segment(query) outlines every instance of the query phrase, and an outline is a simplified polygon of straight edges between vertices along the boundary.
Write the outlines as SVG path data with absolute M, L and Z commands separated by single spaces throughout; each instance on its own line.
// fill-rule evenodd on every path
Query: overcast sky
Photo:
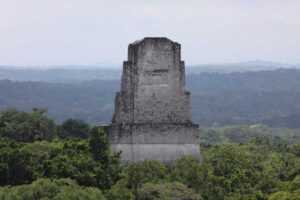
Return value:
M 52 65 L 75 64 L 120 64 L 126 59 L 128 43 L 147 36 L 165 36 L 182 44 L 182 50 L 183 58 L 187 64 L 221 63 L 247 61 L 257 59 L 288 63 L 300 63 L 300 0 L 117 0 L 0 0 L 0 65 Z

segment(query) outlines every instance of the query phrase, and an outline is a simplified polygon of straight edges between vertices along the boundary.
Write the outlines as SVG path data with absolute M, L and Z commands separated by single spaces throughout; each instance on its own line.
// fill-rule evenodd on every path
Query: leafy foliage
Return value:
M 166 166 L 165 166 L 161 163 L 157 161 L 145 161 L 143 162 L 135 163 L 128 166 L 125 170 L 125 179 L 127 187 L 133 190 L 134 194 L 137 195 L 138 191 L 139 188 L 145 183 L 150 182 L 155 183 L 160 181 L 166 178 L 167 170 Z
M 110 188 L 119 178 L 120 171 L 119 160 L 120 153 L 115 154 L 111 152 L 107 135 L 102 128 L 95 127 L 91 129 L 90 135 L 89 146 L 92 156 L 94 160 L 101 163 L 102 165 L 98 167 L 96 175 L 98 181 L 97 184 L 100 188 L 106 189 Z
M 138 198 L 141 200 L 150 200 L 148 199 L 155 200 L 200 200 L 202 199 L 200 195 L 196 193 L 191 189 L 187 188 L 186 186 L 181 183 L 175 182 L 171 183 L 167 183 L 159 184 L 148 183 L 144 184 L 140 190 L 139 189 Z
M 21 150 L 21 145 L 15 142 L 7 140 L 8 139 L 0 139 L 0 186 L 7 185 L 13 185 L 27 183 L 31 182 L 33 179 L 33 173 L 32 167 L 30 164 L 30 154 Z
M 50 180 L 48 179 L 40 179 L 29 185 L 23 185 L 10 188 L 6 187 L 0 189 L 0 199 L 6 200 L 10 200 L 14 199 L 21 200 L 49 199 L 58 200 L 72 200 L 76 199 L 81 200 L 105 200 L 105 198 L 100 190 L 96 188 L 83 188 L 78 185 L 73 181 L 69 179 Z
M 271 128 L 265 125 L 259 124 L 253 125 L 228 126 L 216 128 L 203 128 L 200 130 L 201 138 L 201 145 L 205 146 L 216 145 L 227 143 L 247 143 L 251 141 L 257 140 L 257 141 L 265 143 L 266 145 L 279 147 L 280 146 L 284 147 L 286 145 L 295 144 L 300 143 L 300 129 L 275 128 Z
M 81 120 L 71 119 L 67 119 L 69 120 L 64 121 L 60 127 L 60 129 L 59 136 L 63 138 L 68 138 L 72 137 L 77 138 L 88 138 L 89 129 L 89 125 L 83 121 Z
M 57 125 L 45 116 L 44 112 L 37 110 L 27 113 L 10 110 L 1 114 L 0 145 L 0 199 L 15 199 L 19 200 L 44 199 L 106 199 L 111 200 L 176 199 L 195 200 L 193 199 L 214 200 L 270 200 L 285 199 L 298 200 L 300 192 L 300 146 L 294 131 L 289 129 L 279 129 L 275 131 L 265 126 L 238 126 L 208 129 L 200 131 L 202 135 L 202 162 L 188 156 L 168 165 L 155 161 L 148 161 L 121 165 L 120 160 L 120 153 L 115 154 L 111 151 L 106 130 L 99 127 L 91 127 L 88 132 L 89 138 L 74 137 L 73 130 L 76 135 L 86 126 L 71 125 L 68 134 L 61 136 L 61 125 Z M 42 122 L 47 126 L 38 126 Z M 211 138 L 209 134 L 214 134 Z M 52 137 L 43 137 L 47 135 Z
M 0 136 L 5 137 L 11 138 L 18 141 L 27 142 L 31 142 L 35 140 L 48 140 L 54 137 L 55 133 L 55 125 L 53 121 L 46 116 L 46 110 L 40 109 L 33 109 L 33 111 L 29 113 L 25 112 L 20 112 L 14 109 L 10 109 L 0 114 Z

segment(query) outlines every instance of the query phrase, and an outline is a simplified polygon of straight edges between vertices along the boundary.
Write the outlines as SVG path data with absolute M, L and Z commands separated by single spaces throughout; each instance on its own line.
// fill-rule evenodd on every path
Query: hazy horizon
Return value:
M 0 8 L 0 65 L 19 66 L 38 66 L 42 68 L 48 66 L 77 65 L 104 65 L 121 66 L 127 55 L 127 45 L 137 40 L 149 36 L 158 36 L 167 37 L 182 44 L 182 59 L 186 61 L 186 65 L 236 63 L 257 60 L 265 60 L 275 62 L 291 64 L 300 64 L 300 20 L 300 1 L 294 0 L 266 0 L 262 1 L 254 0 L 233 0 L 221 1 L 195 0 L 188 1 L 172 0 L 161 1 L 157 0 L 149 1 L 138 0 L 118 1 L 91 0 L 87 1 L 73 0 L 47 0 L 43 1 L 35 0 L 20 1 L 16 0 L 4 0 Z

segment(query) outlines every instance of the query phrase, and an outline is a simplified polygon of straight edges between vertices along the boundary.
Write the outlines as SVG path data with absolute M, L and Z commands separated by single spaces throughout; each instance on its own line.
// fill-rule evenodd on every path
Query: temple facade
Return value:
M 191 112 L 190 93 L 185 90 L 185 65 L 181 58 L 181 45 L 166 38 L 145 38 L 129 45 L 128 50 L 128 61 L 124 61 L 120 92 L 116 93 L 115 104 L 115 111 L 109 131 L 109 136 L 112 147 L 114 151 L 122 151 L 122 161 L 135 162 L 145 160 L 159 160 L 165 162 L 171 162 L 185 155 L 191 155 L 200 158 L 199 139 L 199 135 L 198 126 L 192 123 L 191 116 Z

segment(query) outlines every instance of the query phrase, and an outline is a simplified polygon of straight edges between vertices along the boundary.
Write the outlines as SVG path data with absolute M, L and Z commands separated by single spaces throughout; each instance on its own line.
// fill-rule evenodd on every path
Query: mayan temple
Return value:
M 185 90 L 185 66 L 183 61 L 181 61 L 181 45 L 166 38 L 145 38 L 129 45 L 128 50 L 128 61 L 124 61 L 120 92 L 116 93 L 115 104 L 115 111 L 109 131 L 109 137 L 114 151 L 122 151 L 122 161 L 135 162 L 145 160 L 159 160 L 165 162 L 170 162 L 179 158 L 184 155 L 192 155 L 199 159 L 200 155 L 198 126 L 192 123 L 191 118 L 190 93 Z

